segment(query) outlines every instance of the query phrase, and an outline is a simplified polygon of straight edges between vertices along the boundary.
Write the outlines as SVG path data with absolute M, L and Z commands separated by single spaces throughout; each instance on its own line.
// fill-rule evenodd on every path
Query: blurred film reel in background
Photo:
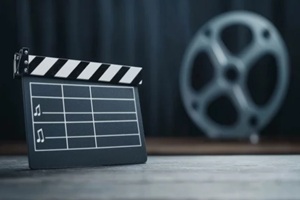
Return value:
M 253 13 L 239 11 L 226 13 L 216 17 L 209 21 L 198 31 L 188 47 L 184 56 L 180 76 L 180 90 L 185 109 L 193 122 L 211 138 L 243 138 L 256 136 L 263 127 L 267 125 L 277 112 L 286 94 L 289 80 L 289 71 L 287 50 L 283 41 L 277 30 L 268 20 L 263 17 Z

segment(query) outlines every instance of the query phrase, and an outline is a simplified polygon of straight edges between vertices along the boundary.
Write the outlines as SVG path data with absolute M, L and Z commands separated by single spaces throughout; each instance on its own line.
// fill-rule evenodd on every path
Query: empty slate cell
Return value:
M 93 108 L 94 112 L 135 112 L 135 108 L 134 101 L 132 100 L 97 100 L 93 99 Z
M 51 124 L 35 124 L 34 127 L 35 132 L 34 130 L 35 137 L 37 137 L 37 131 L 40 129 L 44 130 L 42 131 L 45 138 L 50 137 L 65 137 L 65 127 L 64 123 L 53 123 Z
M 41 113 L 41 115 L 40 116 L 36 115 L 34 115 L 34 122 L 59 122 L 64 121 L 64 117 L 63 113 L 59 114 L 49 114 Z M 47 111 L 46 113 L 48 113 Z
M 64 85 L 63 87 L 64 93 L 64 97 L 79 97 L 84 98 L 84 97 L 88 98 L 90 97 L 90 93 L 89 88 L 88 86 L 68 86 Z
M 53 84 L 46 85 L 48 84 L 31 83 L 31 88 L 32 96 L 41 96 L 60 97 L 62 96 L 61 87 L 60 85 L 51 85 Z
M 63 108 L 62 99 L 60 98 L 56 99 L 52 98 L 42 98 L 36 97 L 38 98 L 33 97 L 32 100 L 32 111 L 33 115 L 35 113 L 42 115 L 52 113 L 63 114 Z
M 46 139 L 42 142 L 36 143 L 36 150 L 39 151 L 39 150 L 41 151 L 45 150 L 43 151 L 59 150 L 66 149 L 67 145 L 66 143 L 66 139 L 64 138 L 44 138 Z
M 96 146 L 95 142 L 95 138 L 93 137 L 87 137 L 85 138 L 68 138 L 68 142 L 69 148 L 95 148 Z
M 99 123 L 95 123 L 96 134 L 99 135 L 105 135 L 122 134 L 130 134 L 139 133 L 138 131 L 137 122 L 103 122 Z
M 108 87 L 102 86 L 100 87 L 92 86 L 91 90 L 92 92 L 92 97 L 95 98 L 127 98 L 132 99 L 134 98 L 133 93 L 133 88 L 129 87 L 112 87 L 106 86 Z
M 67 123 L 67 135 L 70 136 L 94 136 L 94 132 L 93 123 Z
M 98 147 L 109 147 L 126 146 L 138 146 L 140 145 L 139 136 L 137 135 L 133 135 L 135 136 L 125 136 L 107 137 L 97 137 L 97 143 Z
M 77 113 L 75 114 L 66 114 L 66 121 L 92 121 L 93 119 L 91 114 L 81 114 Z
M 136 118 L 136 114 L 95 114 L 94 117 L 95 121 L 102 120 L 135 120 Z
M 90 99 L 64 99 L 65 107 L 65 111 L 68 112 L 91 112 L 91 103 Z

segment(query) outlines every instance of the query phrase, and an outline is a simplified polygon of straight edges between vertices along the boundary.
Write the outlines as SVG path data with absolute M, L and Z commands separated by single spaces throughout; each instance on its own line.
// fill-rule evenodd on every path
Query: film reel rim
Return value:
M 287 93 L 289 74 L 287 50 L 283 40 L 275 27 L 267 20 L 263 17 L 255 13 L 236 11 L 235 12 L 225 13 L 218 16 L 210 20 L 197 32 L 188 46 L 183 58 L 182 65 L 180 72 L 180 91 L 182 100 L 185 108 L 189 116 L 197 127 L 203 130 L 209 137 L 246 137 L 253 132 L 261 130 L 272 119 L 272 115 L 277 113 Z M 252 17 L 262 25 L 255 27 L 256 37 L 261 34 L 259 29 L 263 27 L 275 36 L 270 35 L 278 41 L 274 44 L 281 46 L 281 51 L 279 52 L 271 45 L 269 49 L 263 49 L 267 52 L 271 52 L 277 54 L 281 53 L 281 59 L 277 60 L 278 64 L 277 70 L 277 74 L 283 74 L 282 76 L 278 75 L 283 79 L 278 78 L 274 91 L 270 99 L 274 99 L 268 107 L 257 107 L 254 103 L 251 106 L 262 111 L 272 113 L 261 119 L 257 127 L 244 131 L 244 133 L 232 134 L 233 131 L 228 131 L 228 126 L 221 126 L 215 123 L 212 120 L 208 121 L 199 115 L 198 109 L 194 111 L 191 107 L 193 100 L 189 100 L 190 96 L 187 94 L 191 91 L 186 91 L 187 89 L 192 90 L 192 87 L 186 87 L 189 83 L 188 78 L 191 74 L 191 63 L 197 54 L 207 47 L 205 50 L 212 51 L 214 47 L 214 43 L 209 47 L 211 41 L 209 42 L 205 39 L 208 37 L 215 37 L 220 35 L 220 31 L 216 32 L 211 28 L 211 24 L 216 21 L 221 24 L 224 19 L 230 21 L 231 17 L 235 20 L 231 24 L 243 24 L 245 19 Z M 262 54 L 256 54 L 257 58 L 251 60 L 247 65 L 250 67 L 243 67 L 246 72 L 251 68 L 251 63 L 257 61 Z M 219 74 L 215 74 L 210 82 L 204 87 L 206 87 L 217 80 L 216 76 L 221 76 L 220 71 Z M 225 59 L 219 59 L 219 63 L 213 63 L 214 67 L 218 64 L 225 65 L 227 56 Z M 220 132 L 208 127 L 218 126 L 225 130 Z M 222 47 L 224 51 L 221 53 L 225 53 L 231 58 L 235 58 L 235 56 L 231 57 L 231 55 L 226 48 Z M 223 26 L 216 26 L 221 30 L 229 25 L 223 22 Z M 214 42 L 218 41 L 218 45 L 225 45 L 219 40 L 213 40 Z M 208 53 L 212 62 L 215 62 L 215 59 L 211 59 L 211 53 Z M 242 119 L 243 123 L 249 123 L 248 120 Z M 249 94 L 246 93 L 247 97 L 252 101 Z M 190 66 L 189 70 L 185 70 L 186 66 Z M 247 52 L 249 49 L 244 49 L 243 53 Z M 260 44 L 265 41 L 258 40 Z M 251 113 L 248 118 L 253 118 Z M 252 48 L 253 42 L 249 48 Z M 246 85 L 240 84 L 246 88 Z M 219 83 L 220 86 L 223 83 Z M 231 101 L 235 101 L 232 98 Z M 242 127 L 237 127 L 238 129 Z M 249 28 L 253 31 L 253 29 Z

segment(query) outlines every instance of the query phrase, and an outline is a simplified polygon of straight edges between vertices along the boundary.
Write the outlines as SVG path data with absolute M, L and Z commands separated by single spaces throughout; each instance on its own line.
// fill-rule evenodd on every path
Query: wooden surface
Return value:
M 252 144 L 246 140 L 240 141 L 236 140 L 226 141 L 218 141 L 210 140 L 202 138 L 185 138 L 177 137 L 165 138 L 161 137 L 155 138 L 147 137 L 146 140 L 148 154 L 155 155 L 207 155 L 216 154 L 220 155 L 233 154 L 300 154 L 300 142 L 299 138 L 293 139 L 276 139 L 278 140 L 263 139 L 257 144 Z M 27 147 L 25 141 L 0 141 L 0 155 L 22 155 L 27 154 Z
M 211 140 L 200 138 L 147 138 L 146 140 L 148 153 L 155 155 L 217 155 L 240 154 L 300 154 L 300 143 L 299 139 L 288 140 L 284 139 L 262 139 L 258 144 L 252 144 L 246 140 L 229 140 L 225 141 Z
M 148 160 L 147 164 L 122 166 L 75 169 L 47 170 L 29 170 L 26 156 L 0 156 L 0 199 L 19 199 L 23 200 L 60 199 L 66 200 L 71 199 L 247 199 L 251 200 L 262 199 L 300 199 L 300 155 L 270 156 L 150 156 Z

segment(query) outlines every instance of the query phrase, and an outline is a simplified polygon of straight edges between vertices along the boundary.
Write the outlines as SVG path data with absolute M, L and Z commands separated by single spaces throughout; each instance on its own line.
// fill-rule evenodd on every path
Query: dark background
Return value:
M 84 60 L 123 64 L 143 67 L 144 80 L 140 92 L 146 136 L 192 136 L 203 135 L 190 120 L 183 107 L 179 91 L 179 71 L 185 50 L 196 31 L 211 18 L 221 13 L 234 10 L 249 10 L 264 16 L 276 26 L 284 39 L 289 50 L 291 75 L 288 94 L 280 111 L 268 126 L 262 131 L 262 135 L 271 136 L 290 137 L 299 135 L 300 128 L 299 117 L 299 97 L 300 75 L 299 71 L 300 57 L 300 26 L 299 17 L 300 1 L 296 0 L 205 0 L 125 0 L 81 1 L 73 0 L 66 1 L 62 0 L 52 1 L 48 0 L 40 1 L 18 0 L 20 1 L 2 0 L 0 4 L 0 58 L 1 63 L 0 80 L 0 139 L 25 139 L 21 87 L 20 80 L 12 80 L 12 68 L 13 54 L 23 46 L 30 47 L 30 54 L 70 58 Z

